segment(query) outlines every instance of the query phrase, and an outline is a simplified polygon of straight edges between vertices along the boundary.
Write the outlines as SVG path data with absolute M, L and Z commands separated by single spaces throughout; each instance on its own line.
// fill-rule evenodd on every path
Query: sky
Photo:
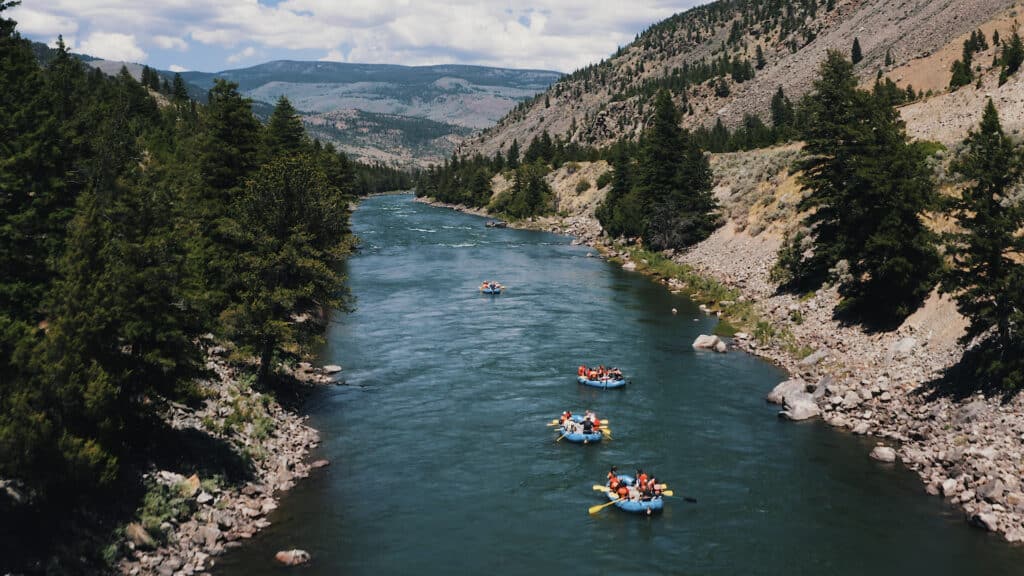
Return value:
M 701 0 L 531 0 L 525 2 L 449 0 L 142 0 L 27 0 L 4 15 L 16 20 L 22 36 L 53 45 L 60 33 L 73 51 L 107 59 L 145 63 L 160 69 L 178 71 L 193 70 L 216 72 L 281 59 L 419 65 L 456 63 L 569 72 L 607 57 L 653 23 L 698 4 Z

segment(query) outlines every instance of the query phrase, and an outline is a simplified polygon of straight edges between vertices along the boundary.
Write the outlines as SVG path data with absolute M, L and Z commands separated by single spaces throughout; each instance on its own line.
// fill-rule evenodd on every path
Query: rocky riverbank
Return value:
M 1024 398 L 987 397 L 979 393 L 964 397 L 942 384 L 943 375 L 963 357 L 964 349 L 957 341 L 967 323 L 948 298 L 933 294 L 923 307 L 892 332 L 869 333 L 833 319 L 833 311 L 840 298 L 834 288 L 800 296 L 778 293 L 769 276 L 780 242 L 778 235 L 741 232 L 731 222 L 686 253 L 671 255 L 672 259 L 741 292 L 744 298 L 753 302 L 764 321 L 753 333 L 742 333 L 730 340 L 733 347 L 762 357 L 788 370 L 792 377 L 769 395 L 769 400 L 783 405 L 779 416 L 797 420 L 819 417 L 831 425 L 856 434 L 878 437 L 877 447 L 866 455 L 886 464 L 897 461 L 918 473 L 928 494 L 941 496 L 962 508 L 968 523 L 1002 535 L 1008 542 L 1024 542 Z M 544 217 L 510 223 L 514 227 L 574 235 L 577 243 L 593 246 L 606 256 L 621 260 L 625 269 L 638 269 L 627 253 L 608 244 L 591 213 L 563 217 Z M 488 217 L 485 211 L 421 200 L 433 204 Z M 681 288 L 678 281 L 663 279 L 669 289 Z M 709 302 L 708 310 L 721 303 Z
M 203 573 L 215 564 L 217 556 L 242 544 L 271 523 L 267 516 L 277 508 L 279 496 L 314 470 L 327 465 L 326 461 L 307 462 L 309 454 L 319 443 L 318 432 L 306 424 L 306 418 L 286 409 L 270 395 L 253 389 L 251 367 L 237 368 L 212 353 L 207 366 L 216 377 L 197 383 L 205 400 L 201 406 L 194 408 L 178 404 L 170 404 L 163 418 L 172 429 L 205 438 L 211 446 L 219 446 L 244 462 L 246 470 L 241 479 L 229 479 L 219 475 L 204 477 L 182 465 L 173 470 L 154 469 L 144 476 L 150 489 L 138 519 L 127 526 L 119 546 L 123 555 L 117 565 L 120 573 L 127 575 L 149 574 L 165 576 L 186 576 Z M 301 385 L 329 382 L 341 368 L 335 366 L 318 369 L 303 363 L 292 375 Z M 268 562 L 273 559 L 273 551 L 268 551 Z

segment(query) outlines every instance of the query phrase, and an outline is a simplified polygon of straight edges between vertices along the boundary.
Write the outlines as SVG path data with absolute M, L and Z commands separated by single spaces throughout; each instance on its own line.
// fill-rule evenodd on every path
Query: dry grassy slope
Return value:
M 885 52 L 890 49 L 897 67 L 933 54 L 974 29 L 1003 14 L 1016 3 L 1012 0 L 840 0 L 832 13 L 821 9 L 814 27 L 820 28 L 815 40 L 793 54 L 773 37 L 748 38 L 747 54 L 752 54 L 757 42 L 764 44 L 768 65 L 752 80 L 732 87 L 732 94 L 725 99 L 715 97 L 708 86 L 697 87 L 689 99 L 697 111 L 683 121 L 687 126 L 710 125 L 719 116 L 729 125 L 736 125 L 748 111 L 766 116 L 771 96 L 780 85 L 792 99 L 807 91 L 827 50 L 833 48 L 848 52 L 855 37 L 859 38 L 865 58 L 858 68 L 867 82 L 884 63 Z M 636 134 L 642 124 L 636 98 L 613 103 L 611 91 L 594 83 L 578 97 L 572 93 L 583 84 L 577 81 L 563 88 L 561 97 L 549 89 L 550 108 L 545 106 L 545 98 L 539 97 L 521 119 L 506 118 L 499 125 L 464 143 L 460 150 L 464 153 L 480 152 L 489 155 L 500 149 L 506 149 L 515 138 L 523 145 L 544 130 L 554 135 L 568 135 L 574 140 L 602 146 L 623 135 Z M 626 78 L 635 86 L 645 79 L 660 76 L 684 62 L 711 56 L 728 34 L 728 26 L 723 26 L 701 44 L 684 46 L 686 39 L 678 38 L 672 54 L 656 53 L 634 42 L 612 61 L 612 80 Z M 644 73 L 634 74 L 628 70 L 641 61 L 644 65 Z M 569 134 L 574 122 L 577 130 Z

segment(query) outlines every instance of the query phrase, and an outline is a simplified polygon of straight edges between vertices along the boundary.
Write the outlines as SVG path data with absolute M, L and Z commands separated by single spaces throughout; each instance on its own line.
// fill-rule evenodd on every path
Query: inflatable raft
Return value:
M 619 500 L 617 495 L 609 490 L 606 494 L 609 500 L 617 502 L 613 505 L 627 512 L 650 515 L 662 511 L 664 503 L 662 496 L 656 496 L 648 500 Z M 633 484 L 635 480 L 631 475 L 621 474 L 617 476 L 621 482 L 629 485 Z M 610 483 L 605 484 L 610 488 Z
M 589 386 L 600 388 L 619 388 L 625 386 L 627 382 L 625 378 L 617 380 L 612 379 L 594 380 L 590 380 L 583 376 L 578 376 L 577 379 L 578 383 Z
M 493 295 L 501 294 L 501 290 L 503 290 L 499 287 L 487 287 L 481 289 L 481 292 L 485 294 L 495 294 Z
M 569 442 L 585 444 L 600 442 L 604 435 L 598 430 L 588 434 L 581 432 L 567 433 L 563 424 L 560 428 L 562 437 Z M 575 422 L 582 424 L 584 417 L 580 415 L 574 415 L 570 418 Z

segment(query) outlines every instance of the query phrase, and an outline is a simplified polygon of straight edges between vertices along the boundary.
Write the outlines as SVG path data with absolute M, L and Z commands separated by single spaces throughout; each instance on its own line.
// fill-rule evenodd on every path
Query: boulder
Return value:
M 626 271 L 634 271 L 638 268 L 636 263 L 631 261 L 627 261 L 622 265 L 622 269 Z
M 738 332 L 734 335 L 734 339 L 739 340 L 748 340 L 750 335 L 744 332 Z
M 870 454 L 870 457 L 878 461 L 890 463 L 895 462 L 896 458 L 896 453 L 894 449 L 890 447 L 879 445 L 874 448 Z
M 806 393 L 792 394 L 786 397 L 785 410 L 780 413 L 780 416 L 793 421 L 800 421 L 816 417 L 820 415 L 820 408 L 810 395 Z
M 322 369 L 324 373 L 328 375 L 338 373 L 342 371 L 342 367 L 338 365 L 326 365 Z
M 992 503 L 1002 499 L 1005 492 L 1005 488 L 1001 479 L 996 479 L 996 480 L 986 483 L 977 490 L 977 494 L 986 501 Z
M 853 429 L 853 433 L 857 435 L 863 435 L 867 434 L 870 429 L 870 424 L 862 421 L 856 425 Z
M 130 542 L 134 544 L 137 549 L 154 549 L 156 546 L 156 542 L 141 524 L 132 522 L 126 528 L 125 533 Z
M 917 346 L 917 342 L 915 338 L 911 337 L 906 337 L 893 344 L 890 348 L 890 350 L 896 357 L 901 358 L 905 357 L 911 354 Z
M 222 538 L 222 533 L 217 524 L 216 523 L 212 523 L 203 526 L 198 529 L 197 533 L 201 538 L 206 549 L 212 549 L 216 544 L 218 540 Z
M 698 349 L 714 349 L 715 347 L 720 341 L 719 337 L 714 335 L 699 335 L 692 344 L 693 348 Z
M 862 399 L 859 393 L 853 390 L 849 390 L 844 396 L 842 402 L 843 408 L 847 409 L 851 409 L 855 408 L 861 404 Z
M 975 400 L 960 408 L 956 416 L 956 423 L 963 424 L 971 422 L 975 420 L 982 414 L 986 407 L 986 403 L 982 400 Z
M 807 367 L 816 365 L 828 355 L 828 351 L 823 349 L 815 352 L 809 355 L 799 362 L 799 365 L 802 366 Z
M 788 395 L 802 393 L 806 390 L 806 383 L 801 379 L 795 378 L 783 382 L 778 385 L 767 395 L 766 400 L 771 403 L 783 405 Z
M 208 503 L 214 500 L 214 496 L 207 492 L 203 491 L 196 497 L 196 502 L 201 505 Z
M 971 518 L 971 523 L 976 526 L 991 532 L 994 532 L 998 530 L 998 518 L 996 514 L 992 512 L 986 512 L 973 515 Z
M 727 353 L 727 346 L 725 342 L 721 340 L 719 340 L 714 347 L 715 352 L 722 353 Z
M 326 459 L 319 459 L 309 464 L 312 469 L 324 468 L 323 467 L 329 466 L 330 462 Z
M 958 484 L 956 480 L 952 478 L 949 478 L 942 482 L 942 491 L 945 496 L 949 497 L 953 495 L 957 492 L 958 488 Z
M 276 561 L 287 566 L 294 566 L 307 563 L 310 559 L 309 553 L 303 550 L 297 549 L 280 551 L 274 556 Z

